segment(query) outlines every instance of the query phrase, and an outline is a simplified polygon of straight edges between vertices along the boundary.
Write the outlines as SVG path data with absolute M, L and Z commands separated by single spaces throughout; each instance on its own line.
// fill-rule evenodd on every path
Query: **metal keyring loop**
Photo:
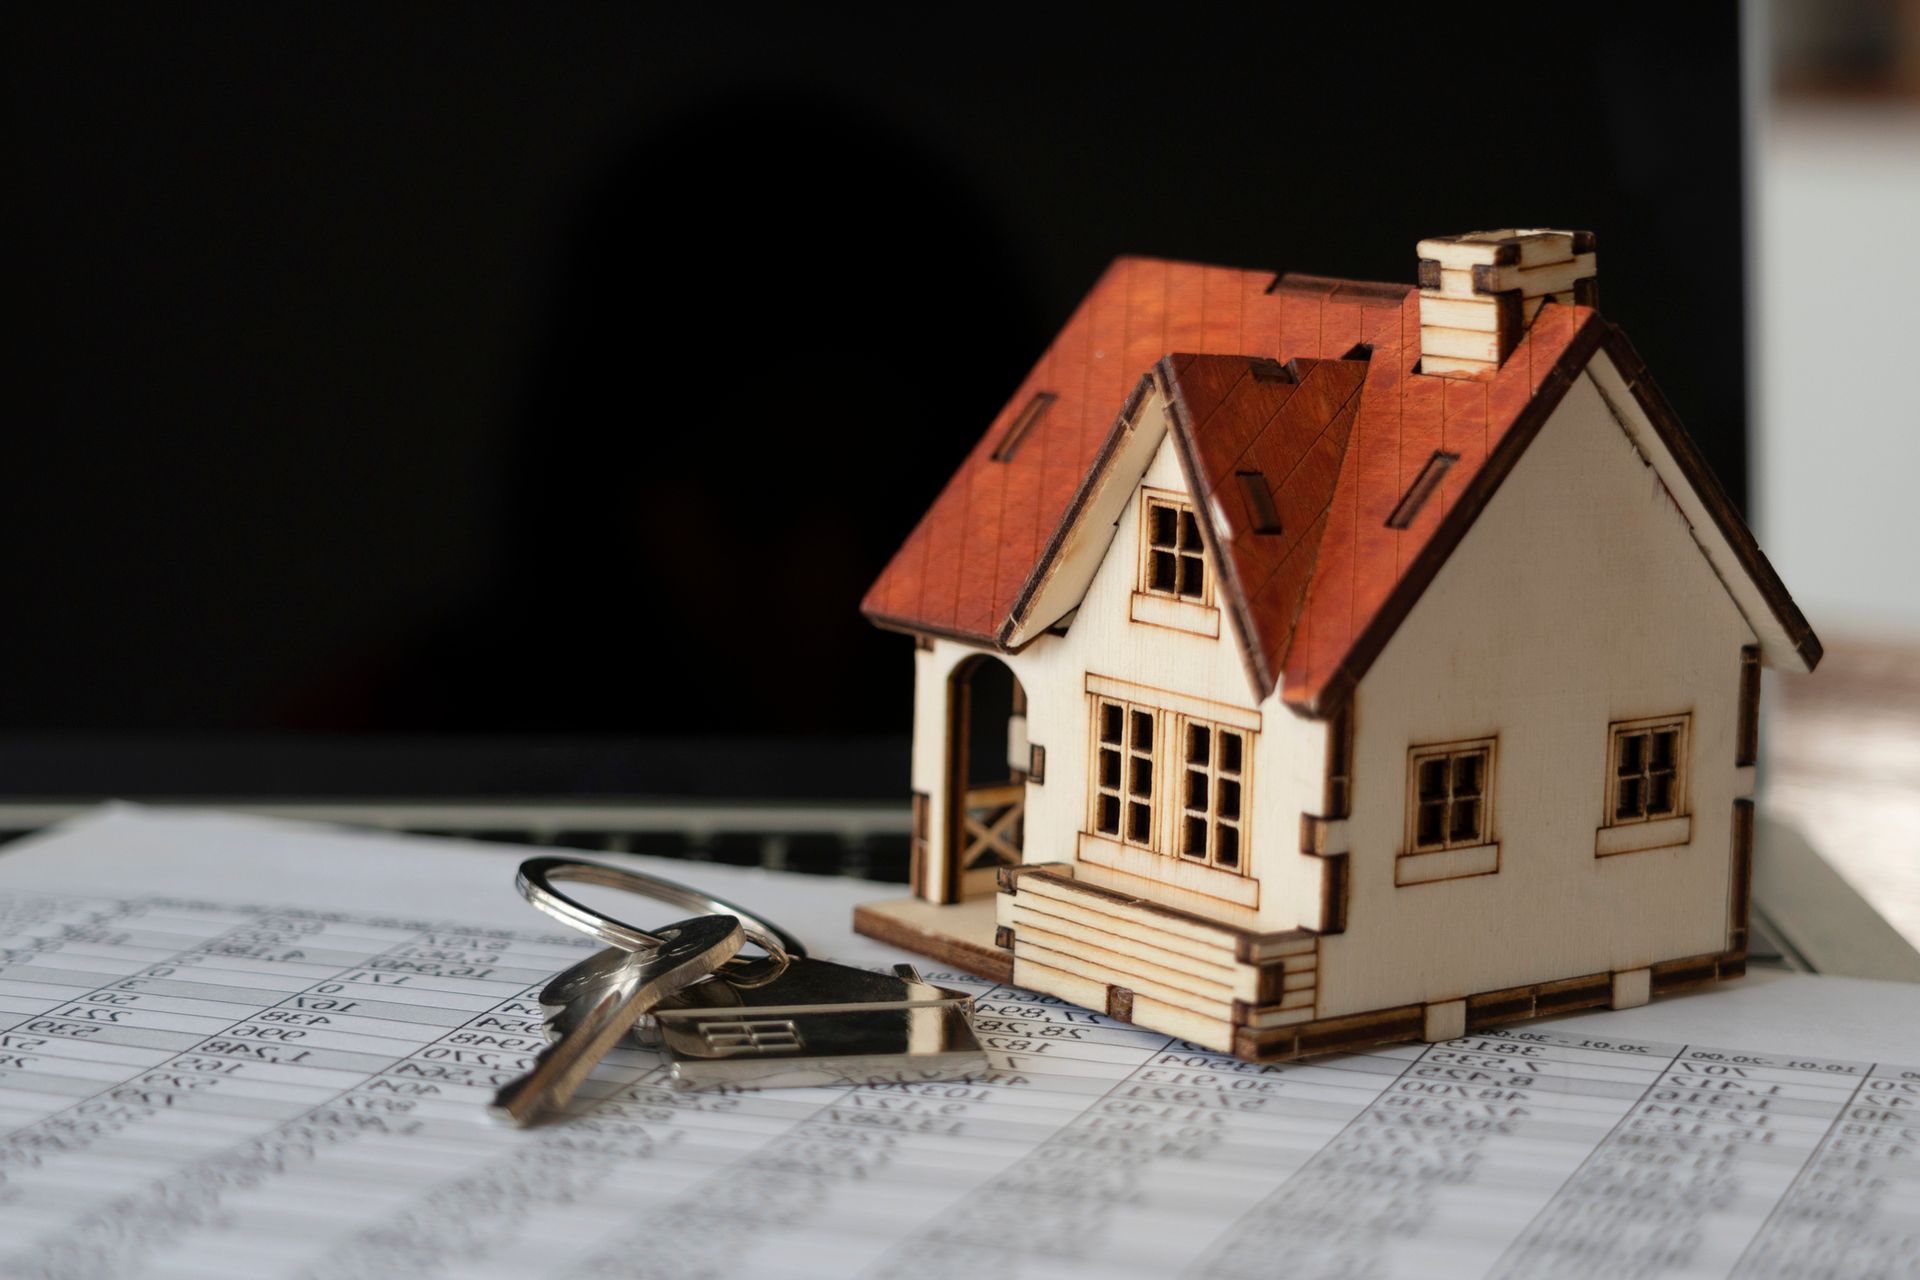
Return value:
M 738 918 L 746 937 L 767 952 L 778 971 L 793 957 L 805 957 L 806 949 L 798 938 L 771 922 L 723 900 L 675 882 L 637 872 L 581 860 L 556 857 L 540 857 L 523 861 L 516 877 L 516 886 L 531 905 L 566 925 L 605 943 L 632 951 L 649 951 L 661 945 L 661 938 L 587 906 L 552 886 L 555 881 L 582 883 L 625 891 L 666 903 L 694 915 L 730 915 Z

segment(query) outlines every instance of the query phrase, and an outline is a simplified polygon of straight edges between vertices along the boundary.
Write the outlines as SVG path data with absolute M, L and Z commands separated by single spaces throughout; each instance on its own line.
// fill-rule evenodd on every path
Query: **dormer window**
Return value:
M 1144 524 L 1140 590 L 1147 594 L 1202 604 L 1211 602 L 1201 541 L 1194 510 L 1189 504 L 1148 496 L 1143 503 Z

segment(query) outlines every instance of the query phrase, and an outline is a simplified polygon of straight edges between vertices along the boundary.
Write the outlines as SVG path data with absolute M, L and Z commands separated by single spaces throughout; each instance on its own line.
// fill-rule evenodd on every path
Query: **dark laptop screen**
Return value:
M 481 13 L 399 3 L 322 19 L 269 8 L 17 14 L 1 57 L 13 95 L 4 227 L 18 331 L 8 345 L 9 461 L 0 566 L 0 785 L 16 794 L 635 793 L 897 795 L 904 791 L 912 645 L 862 622 L 858 599 L 1102 267 L 1120 252 L 1411 283 L 1417 239 L 1493 226 L 1578 226 L 1598 233 L 1602 309 L 1626 325 L 1729 489 L 1745 492 L 1740 43 L 1734 6 L 1540 8 L 1447 21 L 1285 5 L 1208 18 L 1158 8 L 921 27 L 902 15 L 853 23 L 814 14 L 571 6 Z

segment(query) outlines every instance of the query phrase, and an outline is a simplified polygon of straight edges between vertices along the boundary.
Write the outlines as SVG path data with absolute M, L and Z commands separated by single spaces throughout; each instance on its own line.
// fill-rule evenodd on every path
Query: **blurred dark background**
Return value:
M 0 22 L 6 189 L 5 492 L 0 508 L 0 785 L 15 792 L 631 792 L 716 787 L 785 794 L 904 792 L 911 644 L 860 619 L 857 599 L 1106 261 L 1124 251 L 1411 283 L 1418 238 L 1499 225 L 1575 226 L 1599 233 L 1602 309 L 1627 328 L 1730 491 L 1746 492 L 1740 34 L 1733 4 L 1539 7 L 1438 20 L 1432 7 L 1269 6 L 1232 12 L 975 13 L 949 24 L 799 11 L 550 5 L 15 7 Z

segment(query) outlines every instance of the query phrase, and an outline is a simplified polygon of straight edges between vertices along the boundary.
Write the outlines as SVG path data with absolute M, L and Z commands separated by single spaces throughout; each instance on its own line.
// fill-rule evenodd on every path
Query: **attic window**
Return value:
M 1409 527 L 1437 488 L 1451 466 L 1459 460 L 1459 454 L 1436 450 L 1432 454 L 1386 521 L 1386 527 L 1394 529 L 1405 529 Z
M 1194 510 L 1190 505 L 1149 496 L 1142 504 L 1144 519 L 1140 590 L 1144 593 L 1204 604 L 1210 603 L 1203 549 Z
M 1012 422 L 991 456 L 994 462 L 1010 462 L 1025 438 L 1044 416 L 1057 398 L 1057 394 L 1047 391 L 1036 391 Z
M 1256 470 L 1241 470 L 1235 473 L 1252 519 L 1252 533 L 1263 535 L 1277 535 L 1283 532 L 1281 520 L 1263 472 Z

